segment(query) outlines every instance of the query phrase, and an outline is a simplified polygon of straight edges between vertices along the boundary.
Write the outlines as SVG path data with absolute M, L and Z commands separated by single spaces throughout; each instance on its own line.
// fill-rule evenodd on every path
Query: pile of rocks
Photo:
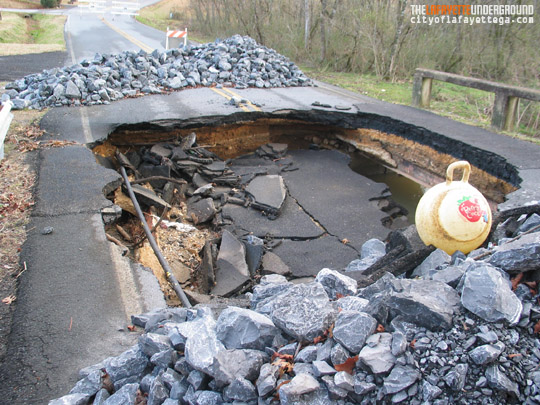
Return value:
M 323 268 L 312 282 L 293 284 L 281 275 L 265 275 L 246 297 L 250 308 L 209 306 L 194 309 L 167 308 L 132 317 L 133 324 L 145 329 L 136 345 L 122 354 L 80 371 L 80 380 L 69 394 L 49 404 L 112 404 L 137 403 L 158 404 L 325 404 L 420 403 L 449 404 L 540 403 L 540 344 L 535 327 L 540 319 L 538 282 L 517 283 L 528 280 L 538 280 L 538 257 L 540 250 L 540 231 L 532 232 L 540 222 L 540 216 L 533 214 L 505 222 L 498 230 L 501 245 L 464 255 L 458 252 L 451 257 L 437 250 L 413 271 L 417 278 L 396 277 L 388 273 L 371 285 L 359 289 L 356 281 L 342 272 Z M 520 275 L 511 283 L 509 273 Z
M 137 52 L 125 52 L 116 55 L 96 54 L 93 60 L 84 60 L 72 66 L 53 69 L 30 75 L 7 85 L 2 101 L 11 97 L 15 109 L 31 108 L 38 109 L 54 106 L 107 104 L 112 101 L 141 94 L 153 94 L 199 86 L 233 86 L 237 88 L 257 87 L 262 88 L 300 86 L 311 85 L 311 81 L 303 74 L 295 64 L 272 49 L 259 45 L 251 37 L 236 35 L 230 38 L 205 44 L 163 51 L 156 50 L 150 54 L 143 51 Z

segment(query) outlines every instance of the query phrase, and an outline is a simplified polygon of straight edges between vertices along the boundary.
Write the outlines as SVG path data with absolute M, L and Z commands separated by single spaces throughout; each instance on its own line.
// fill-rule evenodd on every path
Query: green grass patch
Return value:
M 491 115 L 494 99 L 494 94 L 489 92 L 437 81 L 433 81 L 431 101 L 429 110 L 437 114 L 474 126 L 490 129 Z M 305 74 L 314 79 L 322 81 L 377 99 L 397 104 L 411 105 L 412 97 L 412 81 L 390 82 L 383 81 L 372 75 L 363 75 L 352 73 L 333 72 L 323 71 L 308 67 L 301 67 Z M 540 144 L 540 133 L 535 126 L 528 126 L 520 123 L 514 132 L 503 132 L 510 136 L 531 141 Z M 540 103 L 535 103 L 529 107 L 535 114 L 540 114 Z
M 3 45 L 0 48 L 0 55 L 15 55 L 19 54 L 48 52 L 65 50 L 64 27 L 67 16 L 57 15 L 32 14 L 4 12 L 2 15 L 2 20 L 0 24 L 0 41 Z
M 34 14 L 33 17 L 38 23 L 37 29 L 33 30 L 31 33 L 35 43 L 40 44 L 56 44 L 61 45 L 65 44 L 64 37 L 64 25 L 66 20 L 66 16 L 59 16 L 40 14 Z
M 28 41 L 26 29 L 27 25 L 26 21 L 22 14 L 7 12 L 2 12 L 2 20 L 0 24 L 0 43 L 7 43 L 24 42 Z

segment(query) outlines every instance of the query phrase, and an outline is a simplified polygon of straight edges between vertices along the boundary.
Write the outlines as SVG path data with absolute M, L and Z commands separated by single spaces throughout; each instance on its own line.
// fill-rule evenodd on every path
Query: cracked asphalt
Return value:
M 262 107 L 262 113 L 242 114 L 210 89 L 193 89 L 175 93 L 124 100 L 102 106 L 50 109 L 40 124 L 47 132 L 46 139 L 58 139 L 79 142 L 79 145 L 39 152 L 37 199 L 22 257 L 29 267 L 20 278 L 19 293 L 5 359 L 0 366 L 0 404 L 41 404 L 67 393 L 76 381 L 79 369 L 121 352 L 131 345 L 135 336 L 126 330 L 131 314 L 150 309 L 157 304 L 144 295 L 136 275 L 126 264 L 118 260 L 118 250 L 106 241 L 100 215 L 101 209 L 111 203 L 103 197 L 102 189 L 109 183 L 117 180 L 118 174 L 98 165 L 84 144 L 107 137 L 109 133 L 122 124 L 137 124 L 153 121 L 164 128 L 178 120 L 193 120 L 203 124 L 217 117 L 233 120 L 272 115 L 278 118 L 291 111 L 299 111 L 314 117 L 318 111 L 311 104 L 316 101 L 354 106 L 349 113 L 339 116 L 341 120 L 362 120 L 367 128 L 398 130 L 406 133 L 408 128 L 421 128 L 423 141 L 441 148 L 457 145 L 463 150 L 487 151 L 471 157 L 479 160 L 498 155 L 518 169 L 527 198 L 540 198 L 538 183 L 540 172 L 540 146 L 517 140 L 449 120 L 428 112 L 404 106 L 387 104 L 325 85 L 317 88 L 247 89 L 237 93 Z M 307 210 L 312 214 L 319 210 L 322 217 L 331 213 L 348 217 L 349 213 L 341 213 L 333 201 L 316 200 Z M 310 241 L 313 251 L 321 250 L 320 238 Z M 40 231 L 47 226 L 55 228 L 51 235 L 42 235 Z M 354 226 L 355 221 L 364 221 L 366 217 L 359 217 L 343 225 Z M 295 249 L 293 241 L 278 249 Z M 344 251 L 336 250 L 326 254 L 340 256 Z M 310 192 L 300 189 L 308 185 L 297 184 L 298 192 Z M 309 260 L 309 255 L 297 258 L 299 262 Z M 291 196 L 297 192 L 293 184 Z

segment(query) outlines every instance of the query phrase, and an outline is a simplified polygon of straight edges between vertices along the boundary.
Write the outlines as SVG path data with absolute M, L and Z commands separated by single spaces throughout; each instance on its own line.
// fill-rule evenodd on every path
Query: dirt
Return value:
M 22 246 L 26 239 L 27 230 L 26 226 L 29 221 L 34 200 L 32 191 L 36 181 L 36 153 L 29 153 L 34 149 L 27 146 L 36 144 L 36 140 L 42 133 L 35 124 L 35 120 L 40 117 L 42 113 L 21 111 L 16 113 L 5 141 L 5 157 L 0 163 L 0 177 L 3 183 L 3 187 L 0 191 L 0 310 L 0 359 L 4 356 L 7 342 L 7 337 L 10 331 L 11 319 L 16 303 L 18 278 L 26 269 L 25 263 L 20 262 L 19 255 Z

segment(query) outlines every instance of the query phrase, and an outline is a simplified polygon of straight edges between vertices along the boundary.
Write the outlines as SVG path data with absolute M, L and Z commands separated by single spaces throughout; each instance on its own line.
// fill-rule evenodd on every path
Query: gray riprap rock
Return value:
M 139 388 L 139 384 L 135 383 L 130 384 L 126 384 L 119 390 L 109 397 L 102 405 L 118 405 L 133 404 L 135 403 L 135 399 L 137 395 L 137 391 Z
M 169 391 L 164 385 L 160 378 L 156 378 L 152 383 L 150 388 L 149 393 L 147 400 L 147 405 L 161 405 L 169 396 Z
M 250 301 L 252 309 L 260 313 L 271 315 L 275 307 L 276 302 L 278 302 L 281 296 L 288 293 L 289 289 L 293 287 L 292 283 L 288 282 L 284 276 L 275 274 L 271 275 L 266 275 L 261 278 L 260 283 L 253 288 L 253 294 Z
M 178 332 L 186 339 L 185 348 L 185 358 L 188 364 L 193 368 L 208 374 L 211 373 L 213 363 L 216 356 L 220 351 L 225 350 L 224 346 L 218 339 L 215 332 L 215 322 L 210 313 L 199 311 L 198 316 L 195 320 L 177 325 Z
M 361 250 L 361 259 L 357 259 L 350 262 L 346 269 L 347 272 L 356 271 L 363 271 L 365 270 L 377 262 L 381 257 L 385 256 L 386 252 L 386 247 L 385 243 L 377 239 L 374 238 L 367 241 L 362 245 Z
M 345 296 L 355 295 L 357 292 L 357 281 L 338 272 L 324 267 L 316 276 L 315 281 L 320 283 L 324 288 L 328 295 L 332 299 L 336 299 L 338 295 Z
M 212 198 L 206 198 L 192 204 L 188 204 L 188 217 L 192 218 L 194 223 L 197 224 L 205 223 L 213 218 L 216 212 L 216 209 Z
M 302 395 L 310 393 L 315 391 L 320 388 L 320 383 L 313 376 L 309 374 L 298 374 L 287 384 L 280 387 L 279 392 L 280 399 L 282 404 L 292 404 L 299 400 Z
M 465 385 L 468 368 L 468 364 L 462 363 L 457 365 L 444 376 L 444 380 L 448 387 L 453 390 L 457 392 L 462 391 Z
M 156 366 L 163 368 L 167 368 L 173 366 L 177 360 L 178 356 L 177 351 L 172 348 L 165 350 L 155 354 L 150 358 L 150 362 Z
M 219 338 L 227 349 L 248 349 L 263 350 L 267 347 L 271 346 L 273 340 L 280 332 L 271 319 L 264 315 L 248 309 L 240 308 L 231 306 L 225 309 L 220 315 L 216 324 L 216 332 Z
M 238 401 L 246 402 L 256 400 L 258 396 L 254 385 L 249 381 L 241 377 L 236 377 L 232 382 L 232 383 L 225 388 L 224 391 L 225 396 L 231 399 Z
M 264 352 L 248 349 L 234 349 L 221 351 L 215 356 L 211 371 L 211 375 L 213 376 L 218 387 L 222 387 L 228 385 L 237 377 L 241 377 L 251 381 L 255 380 L 259 374 L 261 366 L 268 360 L 268 356 Z
M 381 257 L 386 254 L 386 244 L 378 239 L 374 238 L 369 240 L 362 244 L 361 251 L 361 257 L 366 258 L 372 256 Z
M 393 284 L 395 289 L 390 291 L 386 303 L 393 313 L 397 315 L 402 315 L 403 319 L 407 321 L 427 328 L 431 330 L 443 330 L 451 328 L 453 316 L 459 307 L 459 296 L 455 290 L 446 284 L 429 280 L 406 279 L 400 280 L 395 279 Z
M 393 394 L 403 390 L 409 387 L 417 381 L 421 376 L 419 372 L 414 368 L 410 366 L 404 366 L 398 365 L 393 368 L 391 372 L 384 380 L 383 386 L 387 394 Z
M 412 273 L 413 277 L 424 277 L 428 276 L 437 271 L 437 269 L 446 265 L 450 263 L 451 258 L 447 253 L 440 249 L 436 249 L 417 267 L 415 269 Z
M 170 368 L 167 368 L 161 375 L 161 379 L 166 388 L 170 390 L 175 383 L 183 380 L 183 378 L 179 373 L 174 370 Z
M 313 370 L 315 374 L 315 376 L 319 377 L 327 375 L 334 375 L 337 371 L 325 361 L 322 361 L 316 360 L 312 362 Z
M 245 248 L 242 242 L 233 236 L 229 231 L 225 230 L 222 235 L 222 239 L 217 260 L 216 280 L 216 284 L 212 290 L 212 294 L 223 296 L 229 295 L 235 292 L 250 280 L 250 273 L 245 258 Z
M 377 325 L 377 321 L 371 316 L 365 313 L 353 311 L 341 311 L 338 315 L 333 332 L 334 339 L 345 347 L 354 354 L 359 353 L 369 336 L 373 334 Z
M 79 380 L 77 383 L 69 393 L 72 394 L 79 393 L 84 394 L 90 397 L 96 394 L 100 390 L 102 386 L 102 382 L 101 378 L 103 374 L 101 370 L 95 370 L 83 379 Z
M 469 352 L 469 356 L 475 364 L 482 365 L 490 363 L 494 361 L 498 358 L 505 348 L 504 343 L 500 342 L 495 344 L 490 344 L 479 346 Z
M 304 347 L 306 348 L 301 349 L 295 359 L 295 362 L 310 363 L 316 360 L 317 358 L 317 347 L 312 345 L 308 346 Z
M 142 352 L 138 345 L 129 349 L 118 356 L 111 359 L 105 368 L 113 383 L 132 376 L 141 375 L 149 363 L 148 357 Z
M 263 397 L 273 391 L 276 386 L 277 382 L 277 378 L 279 374 L 279 366 L 268 363 L 264 363 L 260 369 L 259 377 L 256 382 L 256 385 L 259 396 Z
M 536 213 L 531 214 L 522 225 L 520 225 L 516 232 L 518 234 L 529 231 L 530 230 L 535 227 L 540 225 L 540 216 Z
M 275 325 L 291 336 L 302 342 L 311 341 L 316 337 L 323 334 L 330 326 L 335 319 L 336 311 L 331 305 L 327 295 L 322 285 L 315 282 L 296 285 L 287 290 L 287 295 L 278 295 L 275 300 L 271 317 Z
M 369 336 L 366 342 L 366 344 L 359 353 L 359 359 L 364 364 L 369 367 L 374 374 L 386 373 L 393 367 L 396 361 L 396 357 L 392 353 L 391 347 L 392 341 L 392 334 L 388 333 L 380 333 Z
M 103 405 L 103 404 L 107 398 L 108 399 L 110 397 L 110 393 L 105 389 L 103 388 L 101 389 L 100 389 L 94 398 L 93 405 Z
M 456 288 L 464 273 L 465 273 L 465 269 L 461 266 L 457 265 L 458 266 L 449 266 L 435 272 L 426 278 L 428 279 L 445 283 L 449 285 L 454 288 Z
M 495 248 L 494 253 L 486 261 L 492 265 L 503 269 L 509 273 L 519 273 L 531 270 L 537 269 L 540 258 L 540 232 L 534 232 L 511 242 L 505 243 Z
M 519 397 L 519 388 L 518 384 L 511 380 L 499 369 L 498 365 L 493 365 L 488 367 L 485 373 L 485 376 L 489 385 L 490 386 L 495 389 L 509 393 L 515 396 L 515 397 Z
M 242 239 L 246 250 L 246 262 L 251 275 L 255 275 L 263 259 L 263 254 L 265 249 L 263 240 L 253 235 L 249 235 Z M 264 260 L 263 262 L 263 270 L 264 268 Z
M 431 401 L 437 398 L 442 392 L 442 391 L 438 386 L 430 384 L 428 381 L 424 381 L 422 387 L 422 392 L 423 400 L 426 401 Z
M 172 348 L 169 336 L 153 333 L 148 333 L 140 336 L 138 340 L 138 344 L 141 350 L 146 356 L 150 357 L 157 353 L 167 350 Z
M 351 358 L 349 351 L 342 346 L 342 345 L 338 343 L 334 345 L 333 346 L 331 350 L 330 357 L 331 364 L 335 365 L 334 366 L 345 363 L 350 356 Z
M 257 176 L 250 182 L 246 188 L 246 192 L 253 196 L 256 202 L 272 208 L 276 210 L 280 210 L 286 197 L 286 188 L 282 177 L 278 175 L 268 175 L 264 176 Z
M 81 97 L 81 93 L 78 87 L 70 80 L 66 83 L 65 92 L 65 96 L 69 98 L 76 99 L 80 99 Z
M 397 357 L 404 353 L 406 351 L 408 344 L 406 336 L 403 332 L 399 331 L 396 331 L 392 333 L 392 337 L 391 350 L 392 354 Z
M 365 311 L 369 305 L 369 300 L 362 298 L 354 296 L 347 296 L 341 298 L 336 301 L 338 308 L 341 308 L 343 310 L 348 310 L 352 311 L 365 312 Z
M 368 382 L 355 378 L 355 383 L 354 390 L 356 394 L 360 395 L 364 395 L 374 391 L 378 388 L 377 387 L 374 383 Z
M 519 321 L 523 306 L 521 302 L 511 290 L 509 281 L 494 267 L 488 264 L 480 262 L 473 262 L 468 264 L 468 267 L 462 281 L 462 291 L 461 302 L 464 307 L 481 318 L 489 322 L 494 322 L 502 320 L 507 320 L 510 324 L 514 324 Z
M 208 382 L 208 376 L 204 373 L 198 370 L 192 370 L 189 374 L 186 380 L 196 391 L 202 389 Z
M 326 375 L 326 376 L 321 377 L 321 379 L 324 383 L 328 391 L 328 392 L 330 399 L 334 400 L 335 401 L 342 400 L 347 396 L 349 392 L 348 391 L 337 386 L 335 383 L 333 376 Z
M 91 399 L 88 395 L 81 393 L 72 393 L 74 394 L 69 394 L 59 398 L 49 401 L 47 405 L 87 405 Z
M 345 371 L 341 371 L 337 373 L 336 373 L 334 377 L 334 382 L 336 386 L 347 391 L 354 391 L 354 377 Z
M 196 405 L 220 405 L 224 403 L 223 399 L 221 394 L 213 391 L 204 390 L 202 391 L 197 391 L 196 396 Z M 178 401 L 169 403 L 171 405 L 178 405 Z M 166 400 L 162 405 L 169 405 Z

